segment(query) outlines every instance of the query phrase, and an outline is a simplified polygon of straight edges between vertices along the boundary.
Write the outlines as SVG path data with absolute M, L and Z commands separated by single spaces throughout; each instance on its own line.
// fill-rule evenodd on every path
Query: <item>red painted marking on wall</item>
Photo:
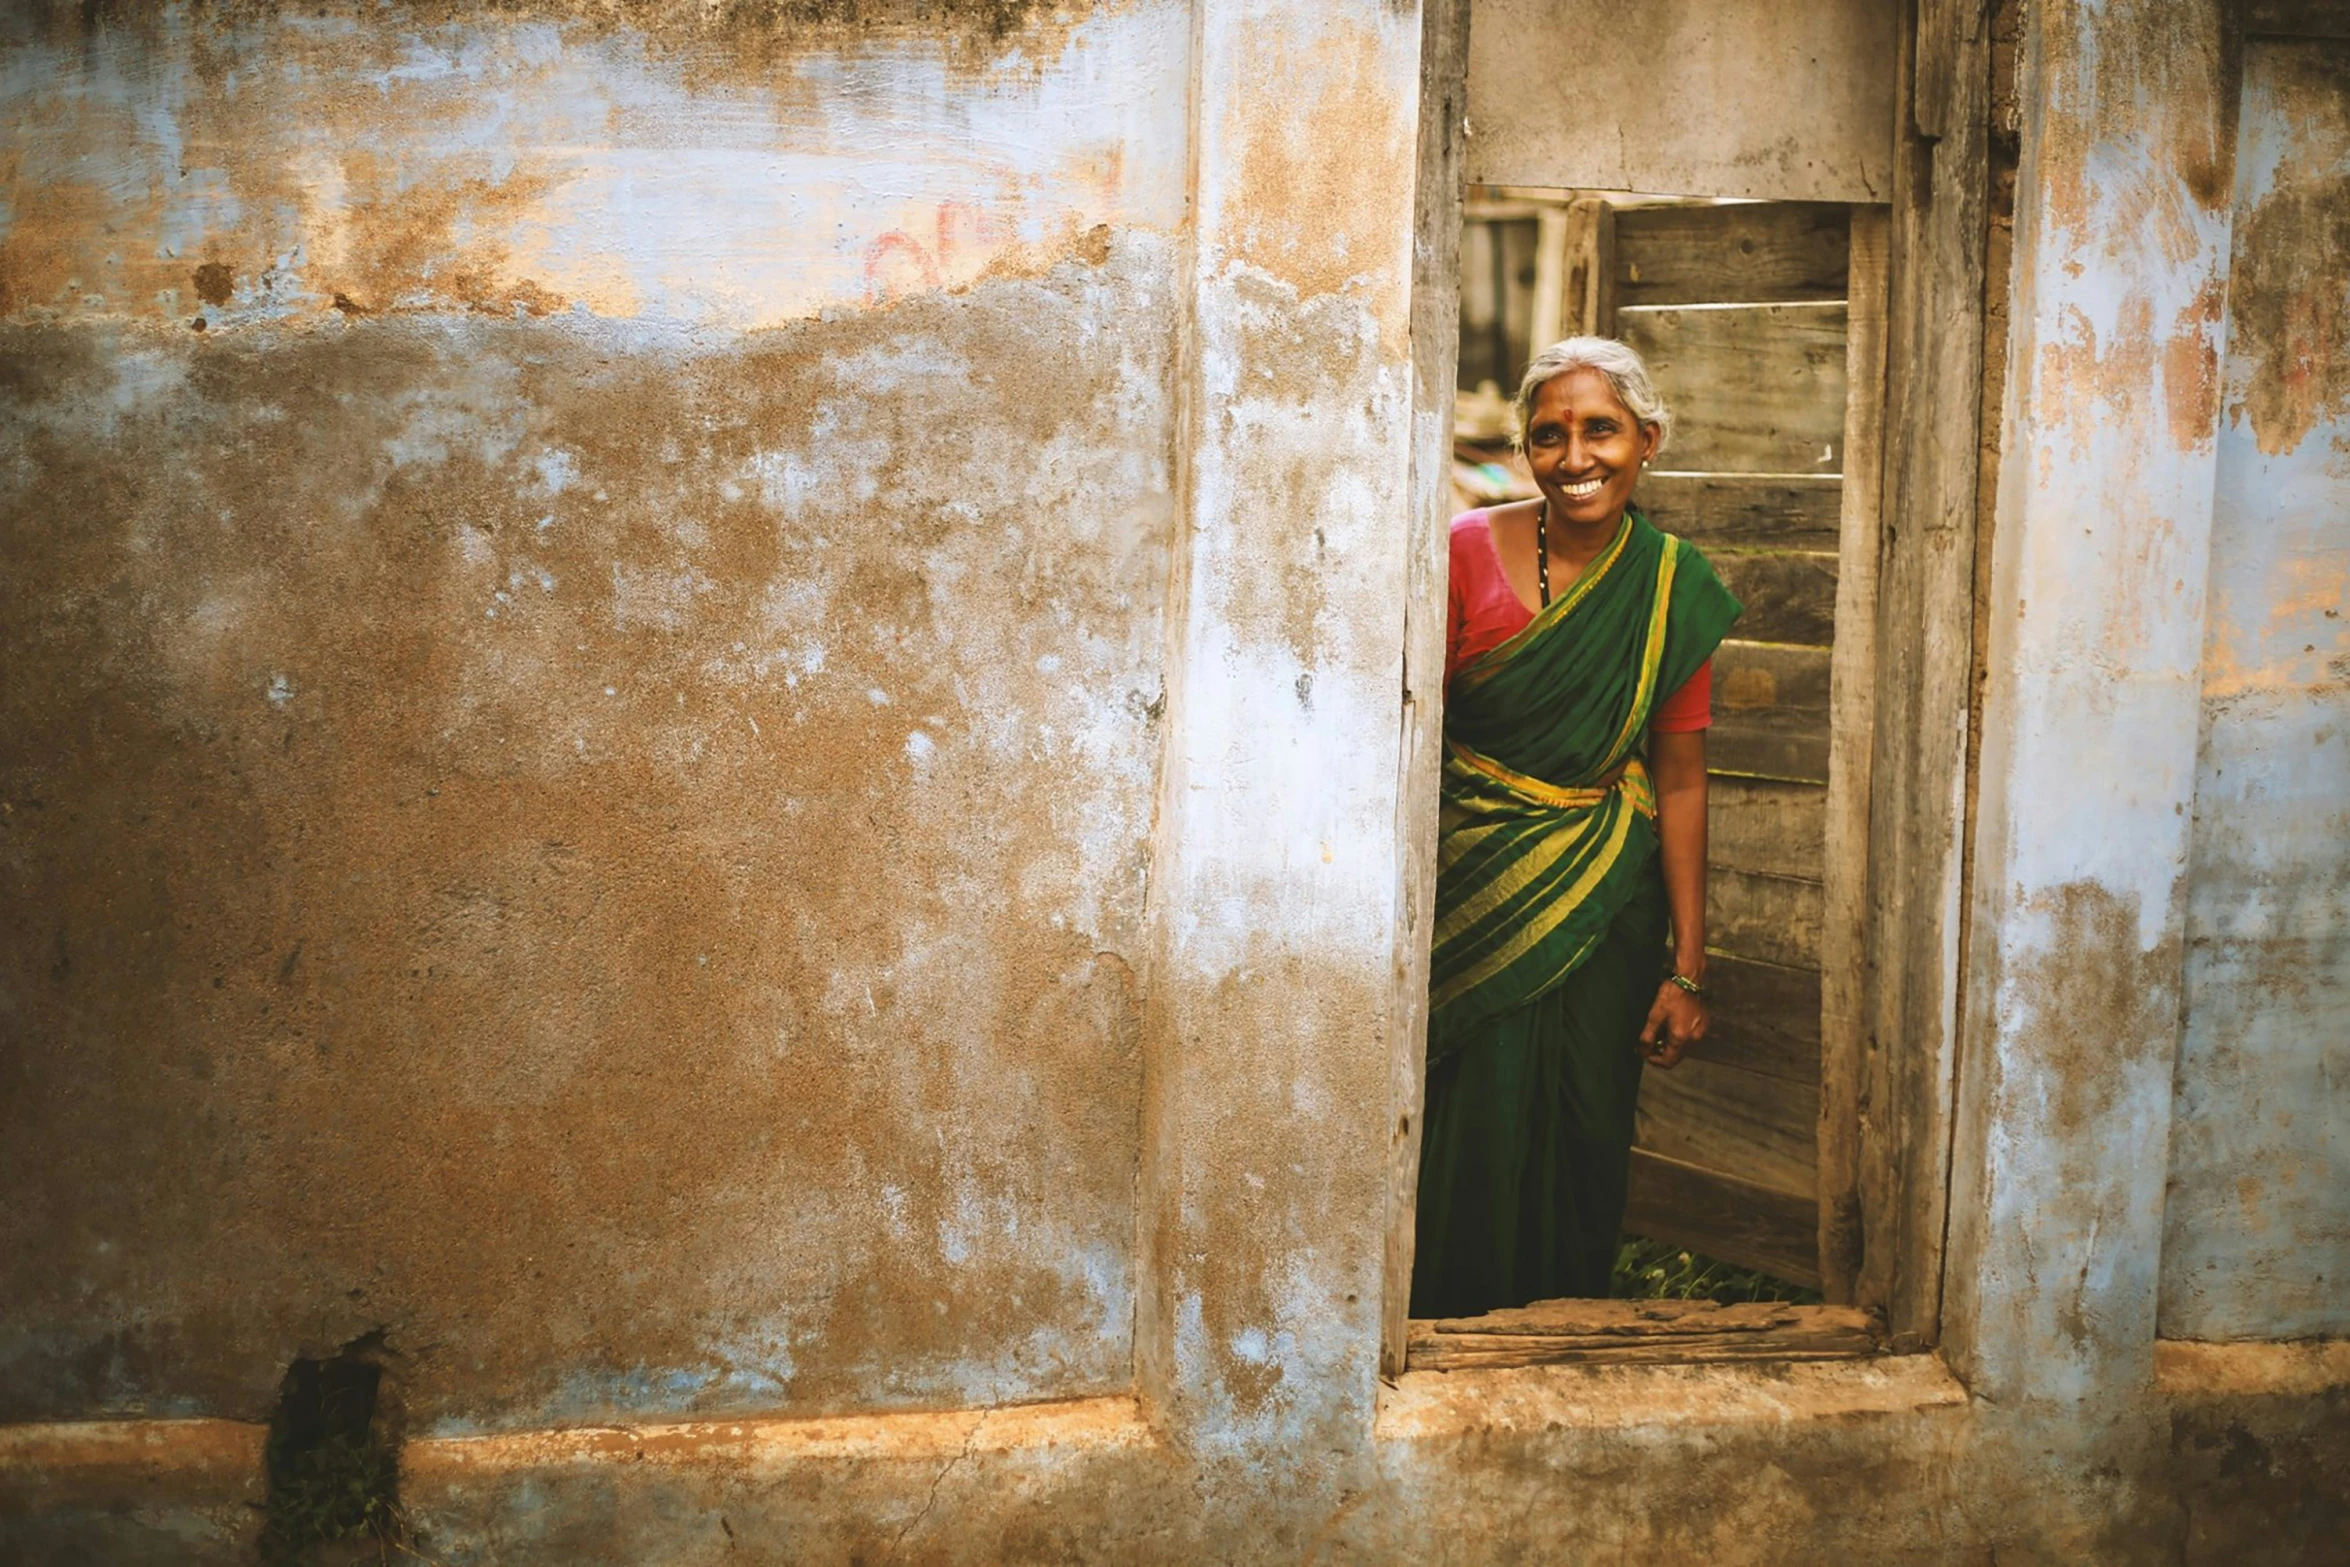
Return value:
M 939 288 L 954 271 L 958 260 L 975 256 L 983 260 L 995 250 L 1001 232 L 988 212 L 977 205 L 956 199 L 938 203 L 933 215 L 931 244 L 927 245 L 904 229 L 893 229 L 870 242 L 864 256 L 865 289 L 868 303 L 880 303 L 919 290 Z

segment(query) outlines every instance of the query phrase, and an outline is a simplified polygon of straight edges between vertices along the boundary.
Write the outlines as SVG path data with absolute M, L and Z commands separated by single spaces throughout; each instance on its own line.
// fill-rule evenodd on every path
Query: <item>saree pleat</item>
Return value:
M 1409 1313 L 1415 1317 L 1468 1316 L 1537 1299 L 1606 1296 L 1626 1197 L 1628 1158 L 1644 1061 L 1631 1046 L 1655 993 L 1653 957 L 1665 939 L 1668 923 L 1664 891 L 1652 865 L 1587 962 L 1554 989 L 1481 1025 L 1478 1040 L 1430 1068 L 1419 1178 L 1417 1245 Z
M 1449 691 L 1442 793 L 1414 1315 L 1466 1315 L 1547 1296 L 1604 1293 L 1623 1205 L 1641 1063 L 1635 1041 L 1661 974 L 1667 915 L 1656 859 L 1655 796 L 1642 753 L 1651 712 L 1711 655 L 1740 609 L 1701 556 L 1630 509 L 1608 547 L 1525 629 L 1459 672 Z

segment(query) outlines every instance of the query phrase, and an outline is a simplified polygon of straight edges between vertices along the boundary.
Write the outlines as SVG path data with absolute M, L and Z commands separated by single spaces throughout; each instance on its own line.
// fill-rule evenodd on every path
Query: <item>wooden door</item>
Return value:
M 1708 917 L 1715 1020 L 1711 1038 L 1674 1071 L 1648 1071 L 1642 1091 L 1627 1229 L 1812 1286 L 1820 1283 L 1818 1195 L 1824 884 L 1829 849 L 1830 667 L 1835 635 L 1847 398 L 1849 207 L 1836 203 L 1630 204 L 1615 211 L 1608 267 L 1614 334 L 1642 353 L 1679 424 L 1675 439 L 1639 491 L 1657 525 L 1699 544 L 1746 610 L 1715 659 Z

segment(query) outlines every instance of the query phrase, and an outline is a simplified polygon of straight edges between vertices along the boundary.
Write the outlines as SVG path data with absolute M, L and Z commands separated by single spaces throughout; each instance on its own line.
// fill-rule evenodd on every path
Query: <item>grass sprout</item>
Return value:
M 1671 1243 L 1627 1235 L 1618 1246 L 1610 1290 L 1616 1298 L 1671 1300 L 1711 1300 L 1724 1305 L 1758 1302 L 1822 1304 L 1822 1294 L 1758 1270 L 1739 1267 Z

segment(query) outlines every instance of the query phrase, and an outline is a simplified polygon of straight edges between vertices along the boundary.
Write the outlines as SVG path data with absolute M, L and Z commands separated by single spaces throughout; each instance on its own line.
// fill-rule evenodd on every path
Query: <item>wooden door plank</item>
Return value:
M 1952 101 L 1956 86 L 1952 78 L 1961 67 L 1962 32 L 1972 17 L 1982 9 L 1980 0 L 1918 0 L 1915 18 L 1910 121 L 1919 137 L 1933 141 L 1951 133 Z
M 1702 473 L 1652 472 L 1642 477 L 1635 496 L 1639 506 L 1656 526 L 1696 543 L 1711 556 L 1716 549 L 1736 546 L 1831 551 L 1838 547 L 1841 481 L 1834 475 L 1795 475 L 1764 478 Z
M 1816 1255 L 1817 1209 L 1811 1198 L 1775 1191 L 1636 1148 L 1632 1155 L 1625 1233 L 1683 1246 L 1737 1266 L 1759 1269 L 1796 1285 L 1818 1287 Z
M 1821 1038 L 1821 975 L 1817 971 L 1767 963 L 1709 948 L 1707 983 L 1712 994 L 1709 1036 L 1693 1052 L 1696 1058 L 1814 1087 L 1820 1082 Z
M 1822 884 L 1815 880 L 1776 876 L 1717 866 L 1710 868 L 1707 880 L 1708 945 L 1737 955 L 1800 969 L 1820 969 L 1822 907 Z
M 1723 582 L 1745 607 L 1735 627 L 1742 639 L 1828 647 L 1835 637 L 1839 558 L 1834 553 L 1722 549 L 1710 553 L 1708 557 Z
M 1778 1191 L 1810 1197 L 1816 1187 L 1817 1088 L 1765 1076 L 1701 1058 L 1691 1058 L 1671 1070 L 1649 1069 L 1643 1075 L 1636 1122 L 1638 1147 Z
M 1765 712 L 1717 716 L 1709 741 L 1709 764 L 1717 773 L 1730 776 L 1825 783 L 1828 760 L 1828 737 L 1825 718 L 1801 713 Z
M 1831 304 L 1704 308 L 1683 307 L 1617 308 L 1617 336 L 1641 353 L 1677 422 L 1672 444 L 1657 461 L 1673 471 L 1771 473 L 1840 473 L 1845 396 L 1845 305 Z
M 1718 713 L 1780 709 L 1816 714 L 1824 722 L 1829 709 L 1831 664 L 1827 649 L 1766 643 L 1734 638 L 1721 643 L 1715 657 L 1715 700 Z
M 1414 1371 L 1443 1371 L 1555 1364 L 1651 1364 L 1717 1361 L 1781 1361 L 1855 1358 L 1877 1350 L 1872 1323 L 1863 1313 L 1848 1308 L 1760 1303 L 1723 1306 L 1714 1302 L 1575 1301 L 1551 1302 L 1486 1317 L 1412 1322 L 1408 1364 Z
M 1663 204 L 1625 208 L 1617 214 L 1615 272 L 1618 303 L 1627 307 L 1701 302 L 1776 302 L 1840 300 L 1846 296 L 1847 206 L 1841 203 L 1775 202 L 1724 204 Z
M 1816 784 L 1724 777 L 1709 780 L 1709 863 L 1715 866 L 1777 875 L 1818 878 L 1823 862 L 1828 790 Z
M 1708 767 L 1714 773 L 1825 784 L 1828 778 L 1830 655 L 1827 649 L 1732 640 L 1722 643 L 1714 659 L 1714 724 L 1708 735 Z

